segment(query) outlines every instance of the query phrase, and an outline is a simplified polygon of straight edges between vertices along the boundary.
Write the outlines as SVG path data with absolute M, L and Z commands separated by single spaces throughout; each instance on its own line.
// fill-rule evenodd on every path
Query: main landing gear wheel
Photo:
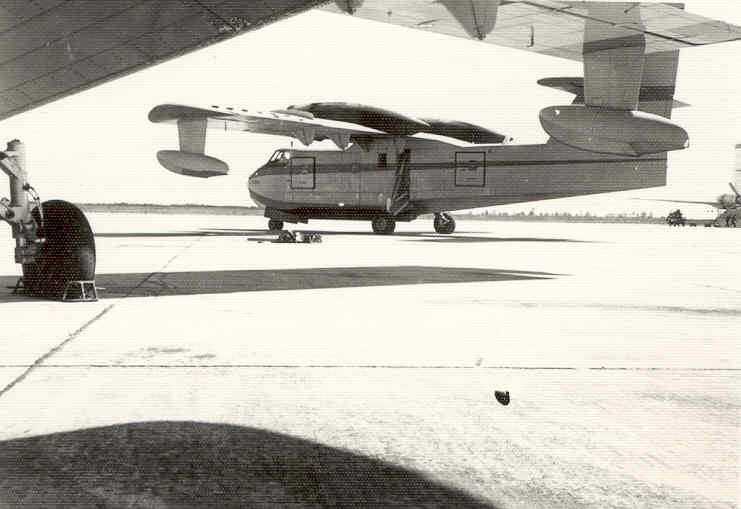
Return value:
M 37 224 L 41 225 L 37 234 L 40 239 L 44 239 L 34 262 L 22 264 L 24 288 L 34 295 L 54 299 L 61 299 L 70 281 L 91 281 L 95 279 L 96 252 L 93 232 L 83 212 L 73 204 L 59 200 L 51 200 L 43 203 L 43 220 L 37 206 L 32 212 Z
M 456 223 L 454 219 L 450 214 L 446 213 L 442 213 L 438 214 L 435 214 L 434 221 L 434 228 L 437 233 L 444 234 L 451 234 L 455 231 Z
M 390 217 L 386 216 L 379 216 L 374 218 L 372 222 L 372 228 L 374 233 L 379 234 L 392 234 L 395 230 L 396 223 L 394 219 Z
M 284 222 L 279 220 L 274 219 L 270 219 L 268 223 L 268 227 L 270 231 L 276 231 L 283 230 L 284 226 Z

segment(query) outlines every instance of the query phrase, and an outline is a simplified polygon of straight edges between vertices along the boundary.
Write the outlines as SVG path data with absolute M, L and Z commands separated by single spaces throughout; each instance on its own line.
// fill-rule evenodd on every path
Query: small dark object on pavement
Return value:
M 296 237 L 293 232 L 286 230 L 281 230 L 275 242 L 280 243 L 296 243 Z
M 320 234 L 316 233 L 293 232 L 288 230 L 284 230 L 279 233 L 278 238 L 273 242 L 282 243 L 318 243 L 322 242 L 322 238 Z
M 509 391 L 495 391 L 495 396 L 498 402 L 503 405 L 506 406 L 510 403 L 510 396 Z

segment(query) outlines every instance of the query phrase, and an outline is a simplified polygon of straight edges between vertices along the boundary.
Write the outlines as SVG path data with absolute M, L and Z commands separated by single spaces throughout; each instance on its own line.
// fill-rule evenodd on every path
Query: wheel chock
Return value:
M 23 281 L 23 277 L 19 277 L 15 285 L 13 286 L 8 286 L 5 288 L 12 290 L 12 295 L 23 293 L 25 290 L 24 282 Z

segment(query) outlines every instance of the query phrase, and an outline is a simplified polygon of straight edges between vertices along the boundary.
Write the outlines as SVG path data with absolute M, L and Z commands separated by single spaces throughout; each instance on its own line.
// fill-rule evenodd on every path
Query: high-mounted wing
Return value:
M 340 149 L 346 149 L 352 141 L 362 143 L 370 138 L 394 136 L 410 136 L 420 133 L 434 134 L 476 144 L 489 143 L 503 143 L 512 139 L 493 131 L 466 122 L 430 119 L 418 119 L 377 107 L 339 102 L 322 102 L 299 106 L 291 106 L 286 109 L 264 112 L 215 106 L 204 108 L 172 104 L 158 105 L 149 112 L 149 121 L 156 123 L 169 123 L 178 125 L 180 151 L 159 151 L 157 155 L 159 162 L 170 171 L 188 176 L 205 177 L 224 175 L 228 172 L 228 166 L 222 161 L 205 155 L 206 129 L 233 130 L 291 137 L 309 146 L 313 141 L 332 140 Z
M 383 132 L 372 128 L 340 121 L 317 118 L 300 110 L 288 109 L 265 112 L 214 106 L 207 108 L 201 108 L 172 104 L 158 105 L 149 112 L 149 121 L 156 123 L 177 123 L 178 125 L 200 123 L 211 129 L 245 131 L 257 133 L 292 137 L 307 145 L 315 141 L 331 140 L 340 148 L 346 148 L 349 144 L 352 136 L 383 134 Z
M 164 104 L 153 108 L 149 114 L 149 121 L 156 123 L 172 123 L 178 126 L 180 147 L 180 151 L 161 151 L 157 154 L 159 162 L 170 171 L 191 176 L 208 177 L 227 174 L 228 166 L 217 159 L 204 155 L 206 133 L 206 129 L 233 130 L 292 137 L 307 145 L 315 141 L 330 139 L 340 148 L 345 148 L 350 144 L 352 136 L 386 135 L 381 131 L 367 127 L 339 121 L 318 118 L 306 111 L 291 109 L 267 112 L 254 111 L 229 107 L 222 108 L 215 106 L 208 108 L 201 108 L 171 104 Z
M 511 141 L 509 137 L 486 128 L 466 122 L 424 118 L 415 118 L 396 112 L 373 106 L 341 102 L 318 102 L 300 106 L 291 106 L 290 111 L 305 111 L 318 118 L 347 122 L 372 128 L 391 135 L 408 136 L 423 133 L 433 134 L 447 137 L 474 144 L 495 144 Z
M 640 38 L 647 54 L 741 39 L 741 27 L 685 12 L 681 4 L 633 2 L 560 1 L 548 0 L 436 0 L 338 0 L 324 8 L 332 12 L 345 12 L 363 18 L 459 37 L 476 39 L 493 44 L 581 61 L 585 53 L 620 43 L 624 46 L 633 44 L 630 39 Z
M 216 42 L 224 40 L 240 33 L 260 28 L 266 24 L 324 3 L 319 0 L 208 0 L 15 0 L 0 3 L 0 120 L 7 117 Z
M 306 112 L 317 118 L 351 123 L 378 130 L 391 135 L 407 136 L 423 131 L 429 127 L 426 123 L 415 118 L 396 112 L 377 107 L 343 102 L 319 102 L 298 106 L 289 106 L 290 110 Z
M 511 137 L 477 125 L 461 121 L 424 118 L 421 120 L 430 126 L 425 132 L 431 134 L 453 138 L 472 144 L 498 144 L 512 141 Z

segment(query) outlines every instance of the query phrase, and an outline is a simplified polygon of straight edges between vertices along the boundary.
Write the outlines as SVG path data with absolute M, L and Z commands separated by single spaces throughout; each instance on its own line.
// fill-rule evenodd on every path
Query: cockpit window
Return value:
M 268 163 L 271 164 L 279 164 L 286 165 L 290 157 L 290 152 L 283 150 L 277 150 L 270 159 Z

